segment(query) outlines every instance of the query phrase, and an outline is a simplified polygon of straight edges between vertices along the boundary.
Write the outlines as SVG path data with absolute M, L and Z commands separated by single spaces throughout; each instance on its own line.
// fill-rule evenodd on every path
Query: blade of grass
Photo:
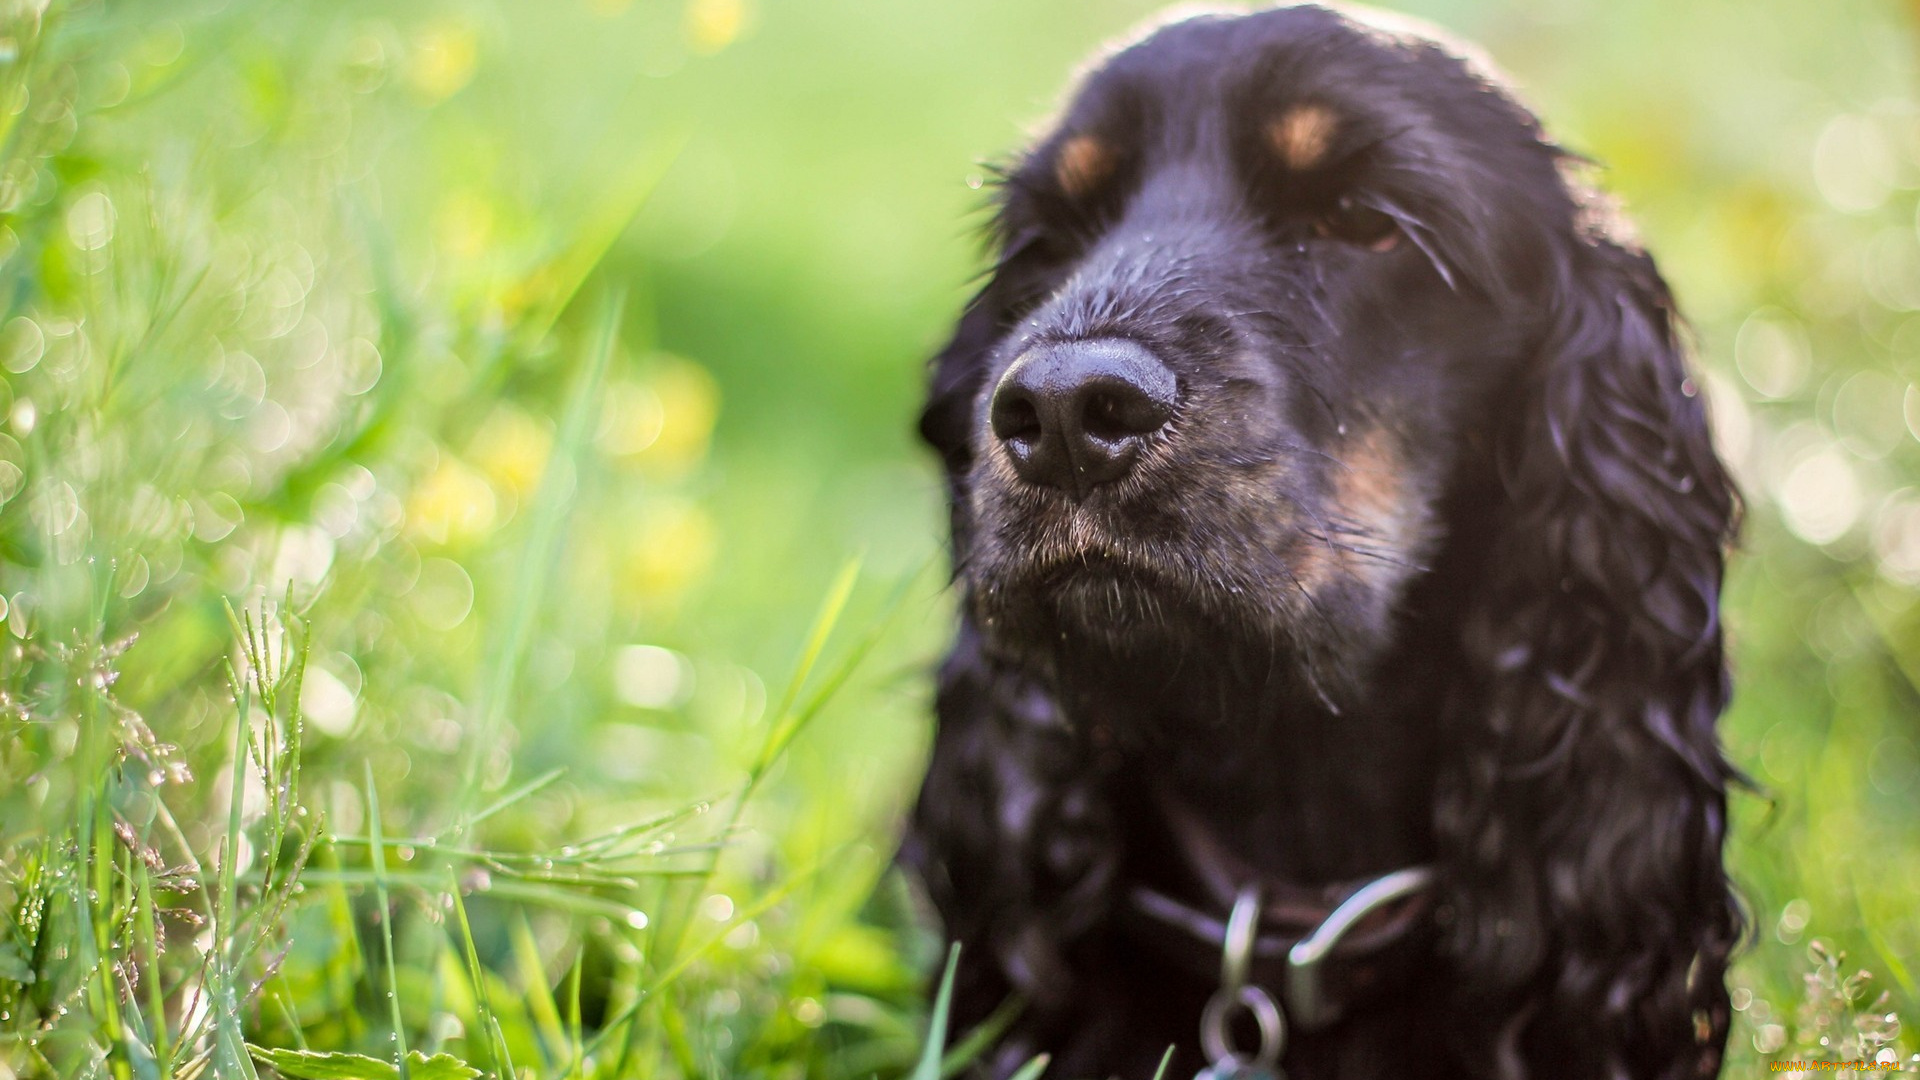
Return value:
M 280 989 L 275 995 L 275 999 L 292 1036 L 295 1050 L 308 1050 L 303 1023 L 300 1018 L 296 1003 L 296 995 L 283 972 L 279 974 Z
M 782 692 L 781 700 L 745 783 L 734 797 L 727 818 L 716 836 L 723 844 L 730 841 L 738 828 L 747 804 L 775 760 L 781 732 L 789 726 L 783 719 L 789 714 L 825 647 L 858 579 L 861 560 L 854 558 L 845 563 L 830 586 L 805 640 L 794 670 Z M 664 954 L 677 960 L 671 969 L 677 972 L 679 955 L 691 917 L 692 906 L 698 906 L 724 853 L 723 846 L 700 873 L 697 882 L 689 893 L 689 911 L 665 945 Z
M 563 777 L 567 771 L 563 768 L 554 768 L 507 793 L 467 819 L 467 826 L 470 828 L 521 802 L 549 786 Z
M 903 576 L 882 605 L 878 615 L 848 652 L 800 707 L 795 711 L 791 705 L 797 693 L 784 694 L 783 706 L 770 730 L 761 754 L 761 766 L 750 776 L 748 794 L 764 777 L 765 773 L 792 742 L 846 684 L 864 660 L 886 635 L 893 619 L 905 604 L 918 574 Z M 847 597 L 836 592 L 843 582 L 836 580 L 836 591 L 828 598 L 836 604 L 831 610 L 836 621 Z M 853 559 L 842 575 L 857 574 L 859 562 Z M 824 637 L 817 643 L 809 642 L 809 650 L 824 646 Z M 790 690 L 797 691 L 798 682 L 790 685 Z M 846 581 L 846 588 L 850 591 L 852 582 Z
M 1050 1063 L 1050 1054 L 1040 1054 L 1027 1062 L 1011 1076 L 1010 1080 L 1036 1080 L 1043 1073 Z M 1162 1069 L 1166 1065 L 1163 1058 Z M 1155 1080 L 1159 1080 L 1157 1073 Z
M 726 825 L 719 835 L 724 840 L 733 834 L 750 798 L 803 721 L 795 716 L 794 707 L 843 612 L 859 576 L 861 560 L 856 557 L 846 562 L 830 586 L 807 637 L 794 671 L 787 683 L 760 750 L 755 758 L 746 783 L 736 797 Z M 844 660 L 828 683 L 837 686 L 852 672 Z M 816 694 L 814 701 L 825 701 Z
M 726 936 L 739 926 L 762 915 L 819 872 L 828 863 L 825 859 L 793 875 L 750 905 L 741 909 L 715 933 L 695 948 L 681 956 L 650 985 L 649 989 L 657 991 L 676 979 L 704 954 L 724 940 Z
M 860 559 L 849 559 L 834 580 L 809 633 L 794 672 L 782 694 L 782 704 L 746 782 L 734 800 L 725 826 L 718 835 L 723 842 L 735 834 L 748 802 L 781 754 L 851 677 L 863 659 L 881 639 L 884 629 L 907 595 L 911 577 L 903 581 L 869 631 L 841 661 L 796 714 L 791 710 L 819 659 L 851 595 L 859 574 Z M 665 952 L 675 959 L 655 984 L 655 988 L 672 980 L 720 937 L 716 938 L 683 956 L 686 932 L 692 921 L 690 914 L 681 920 Z M 718 867 L 724 846 L 698 876 L 698 884 L 690 893 L 691 903 L 697 905 Z M 794 879 L 758 907 L 763 910 L 804 880 L 811 880 L 818 864 L 805 875 Z M 644 994 L 619 1020 L 624 1023 L 646 1001 Z M 610 1021 L 606 1032 L 616 1026 Z
M 605 1042 L 632 1020 L 647 1003 L 657 997 L 695 962 L 741 924 L 758 918 L 815 875 L 829 862 L 826 858 L 791 876 L 772 891 L 738 912 L 713 935 L 679 958 L 652 981 L 639 989 L 634 1000 L 605 1021 L 585 1050 L 585 1056 L 593 1056 Z
M 297 652 L 288 657 L 283 668 L 288 682 L 283 695 L 287 705 L 282 721 L 287 739 L 276 759 L 276 768 L 270 786 L 276 802 L 268 865 L 276 865 L 286 832 L 298 805 L 300 771 L 303 758 L 303 719 L 300 703 L 305 674 L 310 658 L 312 635 L 302 630 Z M 283 612 L 290 631 L 283 639 L 283 647 L 291 649 L 292 629 L 299 624 L 293 612 L 292 586 L 290 582 Z
M 240 957 L 233 951 L 240 937 L 234 924 L 237 895 L 237 877 L 249 746 L 252 690 L 229 665 L 228 676 L 236 691 L 236 725 L 228 823 L 221 859 L 219 892 L 216 902 L 217 915 L 214 928 L 215 950 L 223 958 L 210 966 L 216 1043 L 215 1068 L 221 1076 L 255 1077 L 255 1070 L 245 1046 L 240 1023 L 238 993 L 235 985 Z
M 102 954 L 97 970 L 100 988 L 110 998 L 101 1018 L 105 1026 L 118 1035 L 122 1055 L 135 1080 L 159 1080 L 151 1048 L 155 1041 L 132 982 L 138 976 L 128 961 L 138 944 L 122 939 L 121 963 L 115 963 L 112 946 Z M 134 858 L 129 846 L 120 846 L 111 881 L 115 895 L 124 896 L 129 909 L 123 915 L 113 917 L 121 933 L 136 936 L 138 894 L 133 868 Z M 164 1023 L 164 1012 L 158 1018 Z
M 570 1062 L 566 1074 L 570 1077 L 582 1077 L 584 1065 L 584 1045 L 581 1003 L 581 983 L 584 969 L 585 949 L 584 944 L 579 951 L 570 972 L 568 987 L 568 1027 Z
M 457 916 L 460 943 L 466 963 L 468 976 L 474 987 L 478 1017 L 483 1033 L 480 1041 L 485 1047 L 495 1077 L 511 1077 L 516 1075 L 510 1053 L 495 1017 L 485 969 L 481 962 L 459 883 L 448 871 L 448 888 Z
M 943 1078 L 954 1077 L 971 1065 L 980 1054 L 995 1044 L 1024 1009 L 1026 1000 L 1018 995 L 1010 995 L 988 1017 L 955 1043 L 942 1059 L 941 1072 Z
M 545 337 L 560 316 L 570 308 L 579 291 L 681 155 L 692 133 L 680 130 L 667 138 L 661 147 L 644 156 L 628 169 L 624 181 L 610 186 L 611 195 L 590 214 L 576 241 L 545 269 L 554 284 L 544 303 L 521 327 L 522 336 L 533 342 Z
M 930 1016 L 927 1036 L 919 1059 L 909 1076 L 910 1080 L 941 1080 L 943 1051 L 945 1046 L 953 989 L 961 947 L 957 941 L 950 946 L 948 958 Z
M 120 996 L 113 969 L 114 912 L 116 853 L 104 789 L 97 796 L 88 796 L 94 804 L 96 824 L 93 834 L 93 849 L 87 865 L 93 880 L 86 912 L 88 925 L 83 932 L 84 943 L 93 946 L 88 950 L 92 955 L 88 994 L 93 998 L 91 1009 L 97 1017 L 110 1043 L 130 1045 L 136 1040 L 128 1031 L 120 1007 Z
M 482 784 L 489 752 L 496 746 L 499 727 L 509 709 L 519 673 L 556 559 L 557 547 L 578 486 L 560 480 L 563 459 L 577 473 L 583 447 L 591 435 L 605 373 L 618 340 L 625 295 L 617 291 L 609 295 L 582 372 L 575 387 L 553 451 L 535 497 L 531 523 L 516 572 L 512 602 L 489 654 L 489 681 L 484 685 L 475 729 L 470 734 L 468 759 L 456 806 L 454 836 L 464 835 L 471 826 L 465 816 Z
M 390 904 L 380 811 L 371 763 L 364 762 L 369 831 L 373 841 L 370 848 L 374 874 L 374 884 L 380 922 L 389 1007 L 397 1065 L 402 1080 L 410 1080 L 406 1039 L 399 999 L 392 921 L 393 912 Z
M 862 560 L 856 557 L 846 561 L 831 583 L 812 624 L 792 674 L 783 690 L 781 699 L 773 714 L 777 719 L 790 713 L 839 620 L 858 580 Z
M 144 860 L 134 859 L 134 899 L 136 919 L 135 938 L 139 951 L 139 964 L 146 974 L 144 981 L 148 996 L 148 1011 L 154 1019 L 153 1052 L 163 1070 L 170 1070 L 172 1057 L 158 955 L 158 942 L 150 875 Z
M 321 971 L 325 986 L 324 1012 L 340 1018 L 349 1036 L 359 1036 L 364 1030 L 361 1013 L 354 1005 L 354 987 L 366 970 L 366 950 L 361 946 L 346 885 L 337 879 L 327 880 L 323 871 L 308 871 L 310 881 L 322 887 L 325 919 L 329 938 L 336 944 L 323 963 Z M 320 848 L 320 863 L 338 873 L 339 857 L 334 845 L 326 844 Z
M 564 1062 L 568 1055 L 568 1040 L 551 987 L 548 983 L 542 955 L 523 912 L 513 921 L 510 933 L 515 963 L 523 985 L 522 992 L 546 1049 L 549 1067 Z
M 681 1075 L 690 1077 L 706 1075 L 710 1072 L 701 1068 L 688 1035 L 685 1013 L 670 999 L 664 999 L 660 1013 L 660 1025 L 670 1052 Z
M 575 849 L 585 854 L 596 854 L 619 843 L 665 829 L 686 819 L 706 813 L 711 807 L 711 800 L 701 799 L 680 808 L 640 822 L 620 827 L 582 841 L 575 845 Z

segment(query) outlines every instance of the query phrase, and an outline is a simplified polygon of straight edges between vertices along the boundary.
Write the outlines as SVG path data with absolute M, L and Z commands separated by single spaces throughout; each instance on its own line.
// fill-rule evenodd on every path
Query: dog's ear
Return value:
M 998 272 L 970 300 L 948 342 L 931 361 L 927 400 L 921 413 L 918 430 L 922 438 L 940 454 L 951 485 L 971 467 L 971 432 L 976 402 L 986 371 L 989 354 L 1005 328 L 1007 306 L 1003 294 L 1007 290 Z
M 953 1032 L 965 1032 L 1003 1006 L 1010 992 L 1026 1000 L 989 1073 L 1007 1076 L 1053 1038 L 1091 1037 L 1126 1014 L 1096 1005 L 1103 989 L 1076 978 L 1070 956 L 1084 936 L 1108 919 L 1121 856 L 1112 801 L 1102 788 L 1102 777 L 1048 687 L 1028 673 L 989 657 L 971 620 L 963 620 L 953 651 L 941 669 L 936 704 L 938 721 L 924 784 L 908 825 L 898 860 L 916 873 L 941 916 L 948 938 L 963 945 L 953 1005 Z
M 996 346 L 1013 321 L 1018 295 L 1035 287 L 1029 282 L 1032 244 L 998 237 L 1001 254 L 988 280 L 969 301 L 950 338 L 930 363 L 928 394 L 918 425 L 920 436 L 940 454 L 949 502 L 954 561 L 956 568 L 964 561 L 969 547 L 970 531 L 966 478 L 973 464 L 975 412 Z M 999 223 L 995 231 L 1004 234 L 1006 225 Z
M 973 412 L 996 345 L 1012 320 L 1013 294 L 1018 291 L 1027 243 L 1001 241 L 1002 251 L 990 278 L 973 294 L 945 346 L 933 359 L 927 377 L 927 402 L 920 412 L 920 436 L 940 454 L 947 471 L 948 494 L 959 495 L 964 477 L 973 464 Z
M 1448 951 L 1480 998 L 1462 1002 L 1462 1018 L 1506 1075 L 1520 1075 L 1520 1059 L 1594 1062 L 1582 1076 L 1680 1077 L 1715 1073 L 1730 1017 L 1723 975 L 1743 922 L 1722 866 L 1727 788 L 1738 776 L 1722 757 L 1713 729 L 1729 695 L 1718 610 L 1724 553 L 1737 523 L 1737 495 L 1712 446 L 1700 388 L 1689 376 L 1670 292 L 1646 254 L 1585 236 L 1564 248 L 1551 318 L 1497 449 L 1503 503 L 1485 578 L 1463 628 L 1473 684 L 1452 718 L 1463 753 L 1443 777 L 1436 824 L 1448 892 Z
M 992 363 L 994 350 L 1023 312 L 1048 288 L 1049 258 L 1039 230 L 1030 223 L 1031 210 L 1013 189 L 1001 191 L 988 237 L 997 257 L 984 283 L 967 304 L 949 340 L 930 362 L 928 395 L 919 420 L 919 435 L 941 455 L 950 486 L 955 492 L 972 463 L 972 431 L 978 399 Z

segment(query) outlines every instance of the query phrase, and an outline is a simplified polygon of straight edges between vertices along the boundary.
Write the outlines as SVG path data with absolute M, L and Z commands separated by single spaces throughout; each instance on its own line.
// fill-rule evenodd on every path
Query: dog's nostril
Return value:
M 1164 426 L 1172 418 L 1170 403 L 1157 400 L 1134 385 L 1121 383 L 1113 385 L 1094 384 L 1086 394 L 1082 417 L 1082 427 L 1091 436 L 1110 441 L 1150 434 Z
M 1041 417 L 1031 396 L 1017 387 L 1003 387 L 994 396 L 990 416 L 990 425 L 994 435 L 1003 441 L 1022 440 L 1030 441 L 1039 438 L 1042 433 Z
M 1116 338 L 1045 345 L 1019 357 L 1007 370 L 995 388 L 988 419 L 993 435 L 1001 441 L 1016 472 L 1030 483 L 1072 491 L 1077 496 L 1128 475 L 1139 452 L 1140 438 L 1158 431 L 1171 420 L 1179 400 L 1175 375 L 1148 349 L 1136 342 Z
M 1083 417 L 1083 425 L 1091 434 L 1109 438 L 1126 433 L 1122 416 L 1125 407 L 1117 396 L 1105 390 L 1095 390 L 1088 396 Z

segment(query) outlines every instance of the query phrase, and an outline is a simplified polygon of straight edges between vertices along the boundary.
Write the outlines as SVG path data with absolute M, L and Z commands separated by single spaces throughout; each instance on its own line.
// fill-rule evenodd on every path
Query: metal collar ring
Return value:
M 1266 991 L 1257 985 L 1244 985 L 1231 992 L 1224 987 L 1210 998 L 1202 1015 L 1201 1032 L 1201 1047 L 1217 1074 L 1242 1071 L 1230 1068 L 1223 1070 L 1222 1066 L 1250 1066 L 1261 1073 L 1272 1074 L 1283 1052 L 1286 1038 L 1286 1023 L 1278 1005 Z M 1250 1055 L 1241 1053 L 1233 1044 L 1228 1024 L 1236 1007 L 1245 1009 L 1255 1022 L 1259 1033 L 1259 1047 Z

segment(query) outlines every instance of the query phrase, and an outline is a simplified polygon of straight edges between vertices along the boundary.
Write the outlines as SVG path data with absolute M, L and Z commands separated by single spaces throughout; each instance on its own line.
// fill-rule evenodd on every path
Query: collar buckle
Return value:
M 1435 876 L 1431 867 L 1419 866 L 1396 871 L 1368 882 L 1335 908 L 1309 935 L 1288 951 L 1284 996 L 1290 1018 L 1298 1028 L 1311 1031 L 1338 1021 L 1342 1012 L 1341 1005 L 1324 994 L 1323 965 L 1336 946 L 1355 925 L 1374 911 L 1430 887 Z M 1240 905 L 1236 903 L 1235 915 L 1239 915 Z

